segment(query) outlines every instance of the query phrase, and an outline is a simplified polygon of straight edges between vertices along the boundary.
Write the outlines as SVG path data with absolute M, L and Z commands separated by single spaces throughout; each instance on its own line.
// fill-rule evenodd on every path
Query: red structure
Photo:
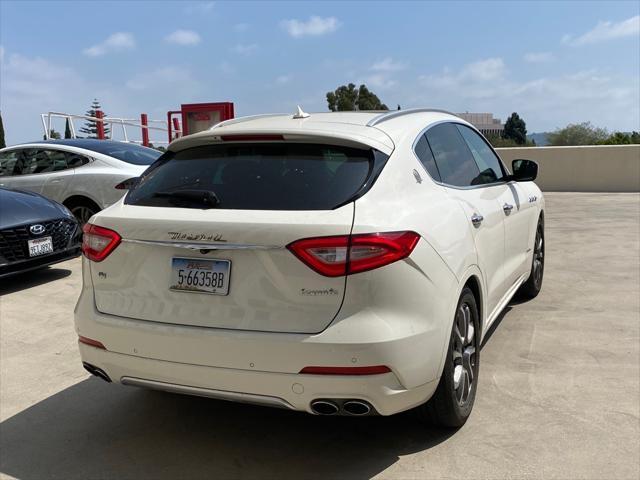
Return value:
M 96 128 L 97 138 L 101 140 L 105 139 L 105 134 L 104 123 L 103 121 L 99 121 L 97 122 L 96 123 Z M 104 115 L 102 111 L 98 110 L 95 111 L 96 118 L 101 119 L 105 116 Z
M 144 127 L 148 127 L 148 117 L 146 113 L 142 113 L 141 115 L 142 143 L 143 146 L 148 147 L 149 145 L 149 129 Z
M 182 104 L 180 110 L 167 112 L 167 130 L 169 143 L 179 137 L 207 130 L 217 123 L 234 118 L 234 104 L 229 102 Z M 140 115 L 140 124 L 136 124 L 135 120 L 103 116 L 104 112 L 96 109 L 94 117 L 90 117 L 49 112 L 49 124 L 51 115 L 79 118 L 86 118 L 95 122 L 97 131 L 97 139 L 105 139 L 105 123 L 120 125 L 127 125 L 141 128 L 142 138 L 141 145 L 150 146 L 149 129 L 165 131 L 165 127 L 151 126 L 146 112 Z M 47 122 L 43 114 L 43 126 Z M 125 131 L 125 142 L 128 140 Z M 151 120 L 152 124 L 158 120 Z
M 231 102 L 218 102 L 216 103 L 206 103 L 182 104 L 180 111 L 171 111 L 167 113 L 168 134 L 170 142 L 177 137 L 200 132 L 207 130 L 217 123 L 234 118 L 234 104 Z M 180 130 L 178 123 L 178 114 L 182 125 Z

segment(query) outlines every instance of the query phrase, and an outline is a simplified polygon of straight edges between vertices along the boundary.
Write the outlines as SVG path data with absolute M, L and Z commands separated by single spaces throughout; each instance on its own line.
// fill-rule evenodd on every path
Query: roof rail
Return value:
M 283 113 L 271 113 L 269 114 L 260 114 L 240 117 L 229 119 L 218 123 L 211 127 L 210 131 L 211 130 L 224 126 L 245 122 L 260 118 L 265 118 L 279 116 L 283 116 L 288 115 Z
M 390 111 L 377 116 L 370 120 L 366 125 L 367 126 L 372 127 L 376 125 L 385 121 L 405 115 L 415 113 L 428 112 L 432 112 L 443 113 L 452 115 L 457 116 L 457 115 L 451 112 L 444 110 L 440 109 L 422 108 L 415 108 L 411 109 Z

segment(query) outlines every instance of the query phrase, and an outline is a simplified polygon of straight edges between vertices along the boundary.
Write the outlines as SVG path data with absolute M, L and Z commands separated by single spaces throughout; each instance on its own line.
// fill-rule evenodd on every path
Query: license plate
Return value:
M 183 258 L 173 258 L 170 284 L 169 288 L 176 291 L 213 294 L 218 295 L 227 295 L 229 290 L 229 280 L 230 276 L 231 262 L 227 260 Z
M 28 240 L 29 257 L 33 257 L 38 256 L 54 252 L 52 240 L 52 237 L 49 236 L 36 239 Z

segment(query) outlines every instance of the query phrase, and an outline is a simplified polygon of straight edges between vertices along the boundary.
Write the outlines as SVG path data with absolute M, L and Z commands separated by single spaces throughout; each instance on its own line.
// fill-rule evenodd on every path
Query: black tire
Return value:
M 92 201 L 88 199 L 82 198 L 78 198 L 65 202 L 65 206 L 73 213 L 81 228 L 95 213 L 100 212 L 100 208 Z
M 456 310 L 447 352 L 447 356 L 441 378 L 435 393 L 429 401 L 416 409 L 421 419 L 440 426 L 452 428 L 459 428 L 466 422 L 473 408 L 477 388 L 480 356 L 479 347 L 480 330 L 479 325 L 479 317 L 476 299 L 471 289 L 465 287 L 461 293 Z M 469 331 L 468 326 L 463 336 L 461 331 L 463 323 L 473 327 L 473 331 Z M 468 384 L 464 384 L 465 380 L 469 380 Z
M 545 253 L 544 228 L 544 222 L 542 216 L 538 222 L 536 230 L 536 235 L 532 260 L 530 275 L 528 279 L 520 288 L 518 293 L 523 297 L 527 299 L 535 298 L 539 293 L 541 289 L 543 280 Z

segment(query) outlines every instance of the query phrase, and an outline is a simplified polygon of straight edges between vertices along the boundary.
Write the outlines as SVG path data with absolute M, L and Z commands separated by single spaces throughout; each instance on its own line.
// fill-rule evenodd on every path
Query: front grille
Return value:
M 20 261 L 25 260 L 30 258 L 28 248 L 27 241 L 31 239 L 40 238 L 48 236 L 52 237 L 54 252 L 66 249 L 70 246 L 71 237 L 76 235 L 76 221 L 69 219 L 57 219 L 43 222 L 37 222 L 15 227 L 10 229 L 0 230 L 0 257 L 4 260 L 0 263 Z M 45 232 L 39 235 L 33 235 L 29 230 L 30 226 L 37 223 L 45 226 Z

